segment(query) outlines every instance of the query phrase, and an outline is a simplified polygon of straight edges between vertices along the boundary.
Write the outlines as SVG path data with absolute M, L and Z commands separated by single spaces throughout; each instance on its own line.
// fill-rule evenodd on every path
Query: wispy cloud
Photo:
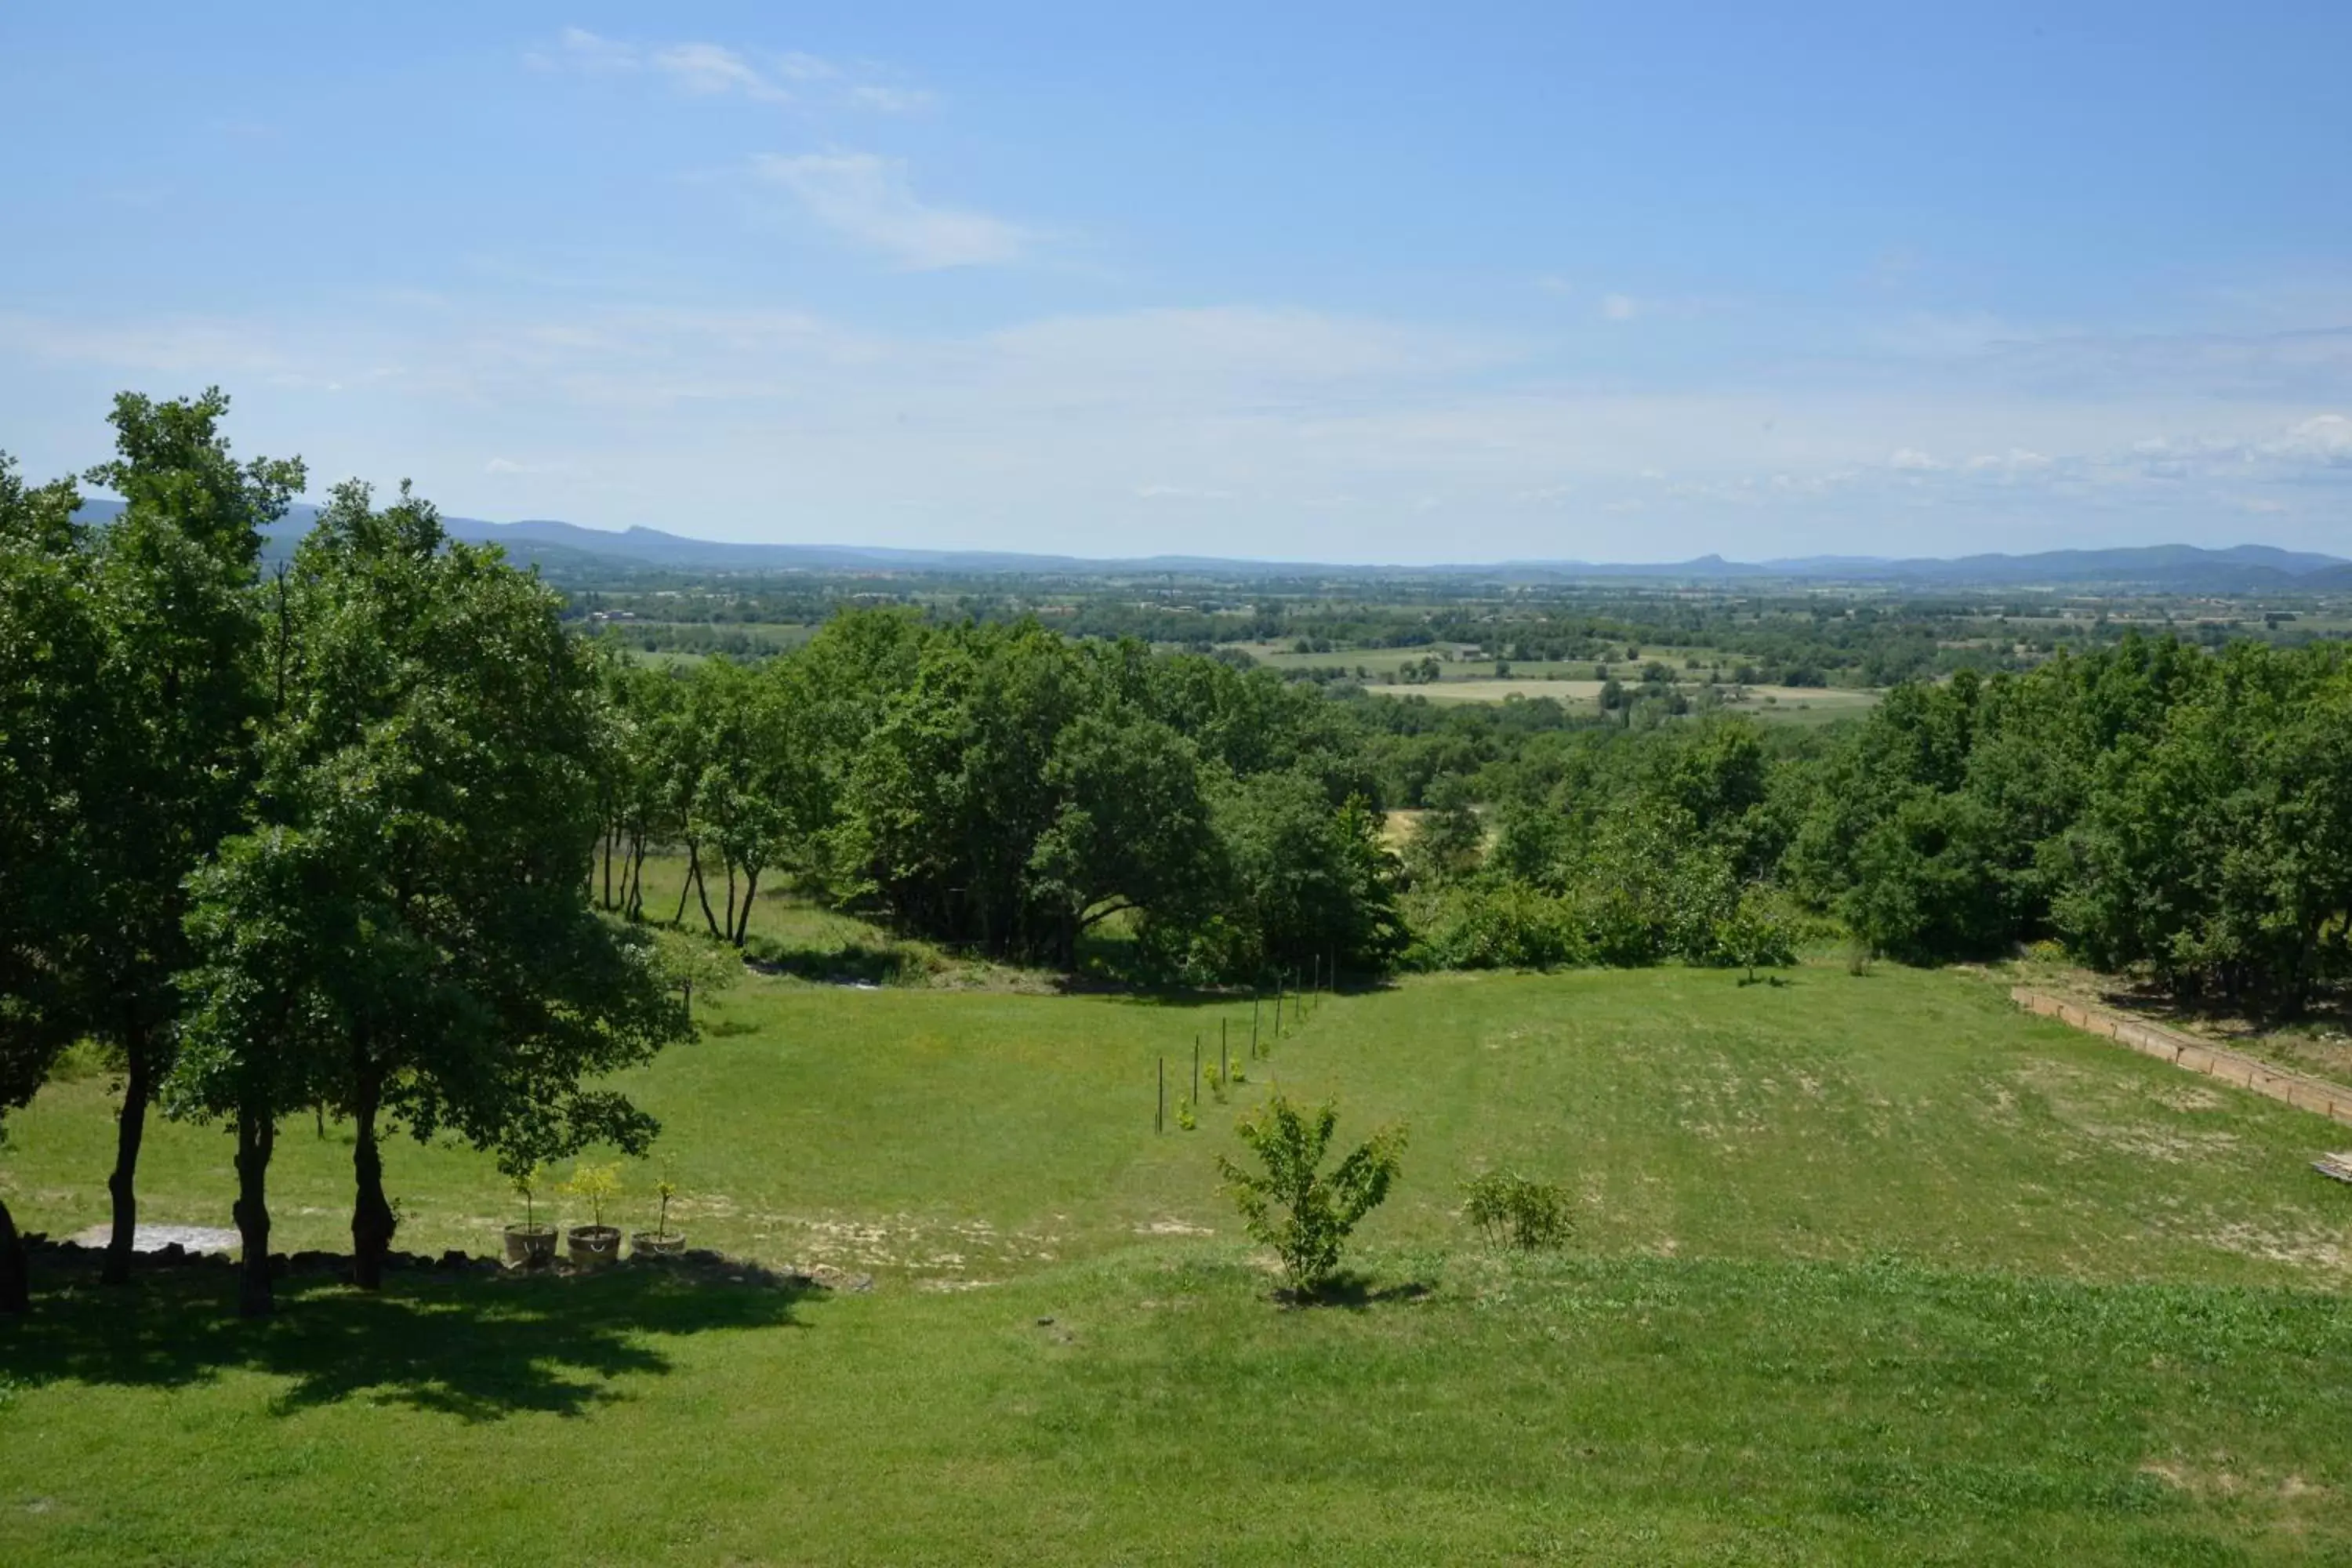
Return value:
M 885 113 L 911 113 L 931 107 L 936 100 L 928 90 L 893 81 L 884 73 L 799 51 L 761 52 L 701 41 L 643 43 L 610 38 L 582 28 L 569 27 L 551 44 L 527 50 L 524 61 L 535 69 L 596 75 L 640 74 L 665 79 L 678 91 L 697 97 L 738 97 L 772 104 L 822 102 Z
M 722 96 L 736 92 L 761 101 L 780 102 L 791 100 L 792 94 L 767 78 L 741 56 L 723 47 L 707 43 L 689 42 L 663 47 L 650 52 L 649 64 L 684 91 L 699 96 Z
M 904 161 L 862 153 L 835 152 L 793 155 L 764 155 L 753 160 L 759 177 L 787 191 L 814 222 L 859 245 L 881 252 L 905 270 L 929 270 L 1008 263 L 1021 258 L 1036 237 L 1021 225 L 982 212 L 927 203 L 914 195 Z

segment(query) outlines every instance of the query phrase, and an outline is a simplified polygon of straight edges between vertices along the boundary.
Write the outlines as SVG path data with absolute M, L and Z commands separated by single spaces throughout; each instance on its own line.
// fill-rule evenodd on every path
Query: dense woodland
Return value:
M 84 478 L 125 504 L 102 526 L 81 521 L 75 483 L 31 487 L 0 467 L 0 1109 L 25 1104 L 68 1047 L 90 1041 L 122 1069 L 111 1279 L 128 1277 L 141 1133 L 151 1105 L 235 1130 L 247 1310 L 268 1310 L 267 1171 L 278 1123 L 314 1110 L 352 1120 L 358 1274 L 369 1284 L 398 1224 L 383 1188 L 384 1137 L 456 1135 L 518 1169 L 596 1142 L 642 1149 L 653 1125 L 600 1082 L 690 1031 L 656 926 L 743 948 L 757 899 L 782 890 L 968 952 L 1140 986 L 1251 986 L 1311 972 L 1365 984 L 1402 968 L 1684 963 L 1769 967 L 1824 937 L 1909 963 L 1993 956 L 2038 941 L 2174 989 L 2287 1014 L 2352 973 L 2352 670 L 2345 645 L 2258 622 L 2263 636 L 2191 637 L 2051 620 L 1959 648 L 2003 609 L 1622 597 L 1611 607 L 1529 602 L 1155 605 L 1102 592 L 1046 616 L 999 595 L 796 592 L 789 614 L 823 624 L 804 641 L 746 614 L 741 653 L 675 667 L 638 659 L 610 597 L 559 591 L 488 548 L 451 542 L 425 501 L 343 485 L 288 559 L 268 564 L 262 540 L 305 479 L 299 464 L 232 458 L 219 395 L 117 403 L 117 458 Z M 1310 652 L 1461 642 L 1498 657 L 1619 658 L 1628 678 L 1596 713 L 1546 699 L 1460 707 L 1285 676 L 1213 646 L 1231 637 L 1303 638 Z M 1822 729 L 1777 727 L 1696 704 L 1643 647 L 1701 645 L 1797 677 L 1894 683 L 1870 717 Z M 673 905 L 649 906 L 644 872 L 653 856 L 682 855 L 689 874 Z M 22 1260 L 0 1210 L 0 1307 L 23 1300 Z

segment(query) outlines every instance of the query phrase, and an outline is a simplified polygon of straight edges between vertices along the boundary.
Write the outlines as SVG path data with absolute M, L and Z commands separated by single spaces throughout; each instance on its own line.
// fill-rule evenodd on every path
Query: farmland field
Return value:
M 228 1320 L 226 1276 L 182 1270 L 121 1297 L 45 1273 L 31 1320 L 0 1333 L 0 1561 L 1330 1561 L 2339 1562 L 2352 1548 L 2345 1422 L 2352 1331 L 2338 1305 L 2352 1256 L 2347 1194 L 2306 1170 L 2335 1129 L 2013 1011 L 1979 974 L 1809 966 L 1775 987 L 1697 970 L 1430 978 L 1322 1002 L 1193 1132 L 1153 1133 L 1157 1064 L 1189 1088 L 1193 1039 L 1247 1041 L 1250 1004 L 826 985 L 755 975 L 702 1006 L 706 1031 L 626 1085 L 663 1120 L 692 1240 L 754 1259 L 871 1273 L 872 1291 L 804 1294 L 647 1276 L 502 1281 L 401 1273 L 380 1300 L 298 1277 L 275 1322 Z M 1393 1117 L 1411 1128 L 1403 1184 L 1361 1232 L 1361 1285 L 1341 1304 L 1286 1310 L 1214 1187 L 1234 1115 L 1270 1082 L 1342 1104 L 1342 1137 Z M 12 1122 L 0 1193 L 32 1228 L 69 1232 L 100 1220 L 110 1086 L 85 1064 Z M 406 1248 L 488 1250 L 516 1204 L 480 1156 L 400 1142 L 387 1154 Z M 1578 1229 L 1557 1256 L 1494 1254 L 1463 1231 L 1459 1183 L 1494 1165 L 1559 1181 L 1574 1194 Z M 272 1199 L 287 1248 L 338 1246 L 349 1196 L 349 1134 L 298 1121 L 281 1135 Z M 150 1134 L 145 1218 L 226 1224 L 228 1139 L 170 1124 Z

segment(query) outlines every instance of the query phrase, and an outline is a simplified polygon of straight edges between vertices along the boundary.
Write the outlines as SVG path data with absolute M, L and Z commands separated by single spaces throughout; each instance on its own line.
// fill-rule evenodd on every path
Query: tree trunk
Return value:
M 724 928 L 721 933 L 723 940 L 734 941 L 737 925 L 737 866 L 730 855 L 725 860 L 727 889 Z
M 29 1310 L 29 1289 L 27 1258 L 24 1246 L 5 1203 L 0 1203 L 0 1314 L 23 1314 Z
M 699 880 L 698 846 L 689 840 L 689 865 L 686 879 L 682 885 L 677 908 L 671 924 L 681 929 L 690 892 Z
M 760 874 L 756 868 L 747 868 L 746 880 L 740 913 L 737 918 L 731 936 L 733 945 L 740 950 L 744 945 L 748 933 L 748 926 Z
M 613 864 L 615 839 L 617 833 L 617 827 L 608 821 L 603 838 L 603 908 L 610 911 L 614 907 Z
M 690 864 L 690 872 L 698 900 L 709 933 L 716 938 L 722 934 L 717 917 L 713 911 L 708 896 L 707 880 L 701 873 L 698 856 Z
M 269 1316 L 275 1309 L 269 1251 L 270 1219 L 266 1205 L 266 1173 L 274 1148 L 275 1121 L 250 1109 L 239 1110 L 236 1163 L 239 1194 L 233 1209 L 241 1240 L 238 1304 L 240 1316 L 255 1318 Z
M 373 1290 L 381 1289 L 383 1267 L 398 1222 L 384 1194 L 376 1129 L 381 1087 L 373 1068 L 362 1067 L 357 1076 L 358 1090 L 354 1119 L 356 1132 L 353 1160 L 356 1193 L 352 1228 L 354 1248 L 354 1279 L 359 1288 Z
M 116 1163 L 108 1183 L 112 1206 L 112 1229 L 101 1275 L 102 1282 L 112 1285 L 128 1284 L 131 1279 L 137 1215 L 135 1180 L 148 1106 L 153 1091 L 154 1063 L 144 1027 L 134 1026 L 126 1034 L 125 1049 L 127 1068 L 123 1100 L 119 1116 Z

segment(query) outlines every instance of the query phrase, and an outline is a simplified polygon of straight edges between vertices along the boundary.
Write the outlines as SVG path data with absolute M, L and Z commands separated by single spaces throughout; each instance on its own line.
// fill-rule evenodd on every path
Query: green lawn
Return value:
M 1805 968 L 1779 988 L 1694 971 L 1433 978 L 1327 1002 L 1251 1076 L 1342 1102 L 1342 1136 L 1394 1116 L 1412 1127 L 1404 1183 L 1363 1230 L 1362 1280 L 1346 1303 L 1285 1310 L 1213 1188 L 1234 1108 L 1210 1106 L 1199 1132 L 1152 1133 L 1156 1062 L 1188 1084 L 1193 1037 L 1248 1024 L 1242 1005 L 749 980 L 709 1009 L 708 1037 L 675 1051 L 632 1086 L 666 1123 L 694 1241 L 756 1258 L 874 1272 L 873 1292 L 805 1295 L 645 1277 L 500 1281 L 401 1274 L 382 1299 L 298 1280 L 268 1325 L 225 1318 L 226 1277 L 188 1271 L 120 1298 L 46 1281 L 29 1322 L 0 1329 L 0 1562 L 2343 1562 L 2352 1555 L 2352 1327 L 2339 1297 L 2352 1258 L 2352 1194 L 2307 1172 L 2335 1128 L 2012 1011 L 1981 975 Z M 92 1075 L 54 1087 L 13 1123 L 0 1187 L 32 1228 L 68 1231 L 102 1219 L 108 1084 Z M 489 1247 L 513 1204 L 481 1157 L 401 1143 L 387 1161 L 410 1247 Z M 1463 1177 L 1493 1163 L 1564 1182 L 1578 1197 L 1578 1235 L 1556 1258 L 1493 1256 L 1465 1237 L 1454 1212 Z M 273 1202 L 288 1247 L 337 1246 L 348 1197 L 348 1139 L 299 1123 L 281 1139 Z M 228 1140 L 171 1125 L 150 1136 L 148 1217 L 226 1225 Z

